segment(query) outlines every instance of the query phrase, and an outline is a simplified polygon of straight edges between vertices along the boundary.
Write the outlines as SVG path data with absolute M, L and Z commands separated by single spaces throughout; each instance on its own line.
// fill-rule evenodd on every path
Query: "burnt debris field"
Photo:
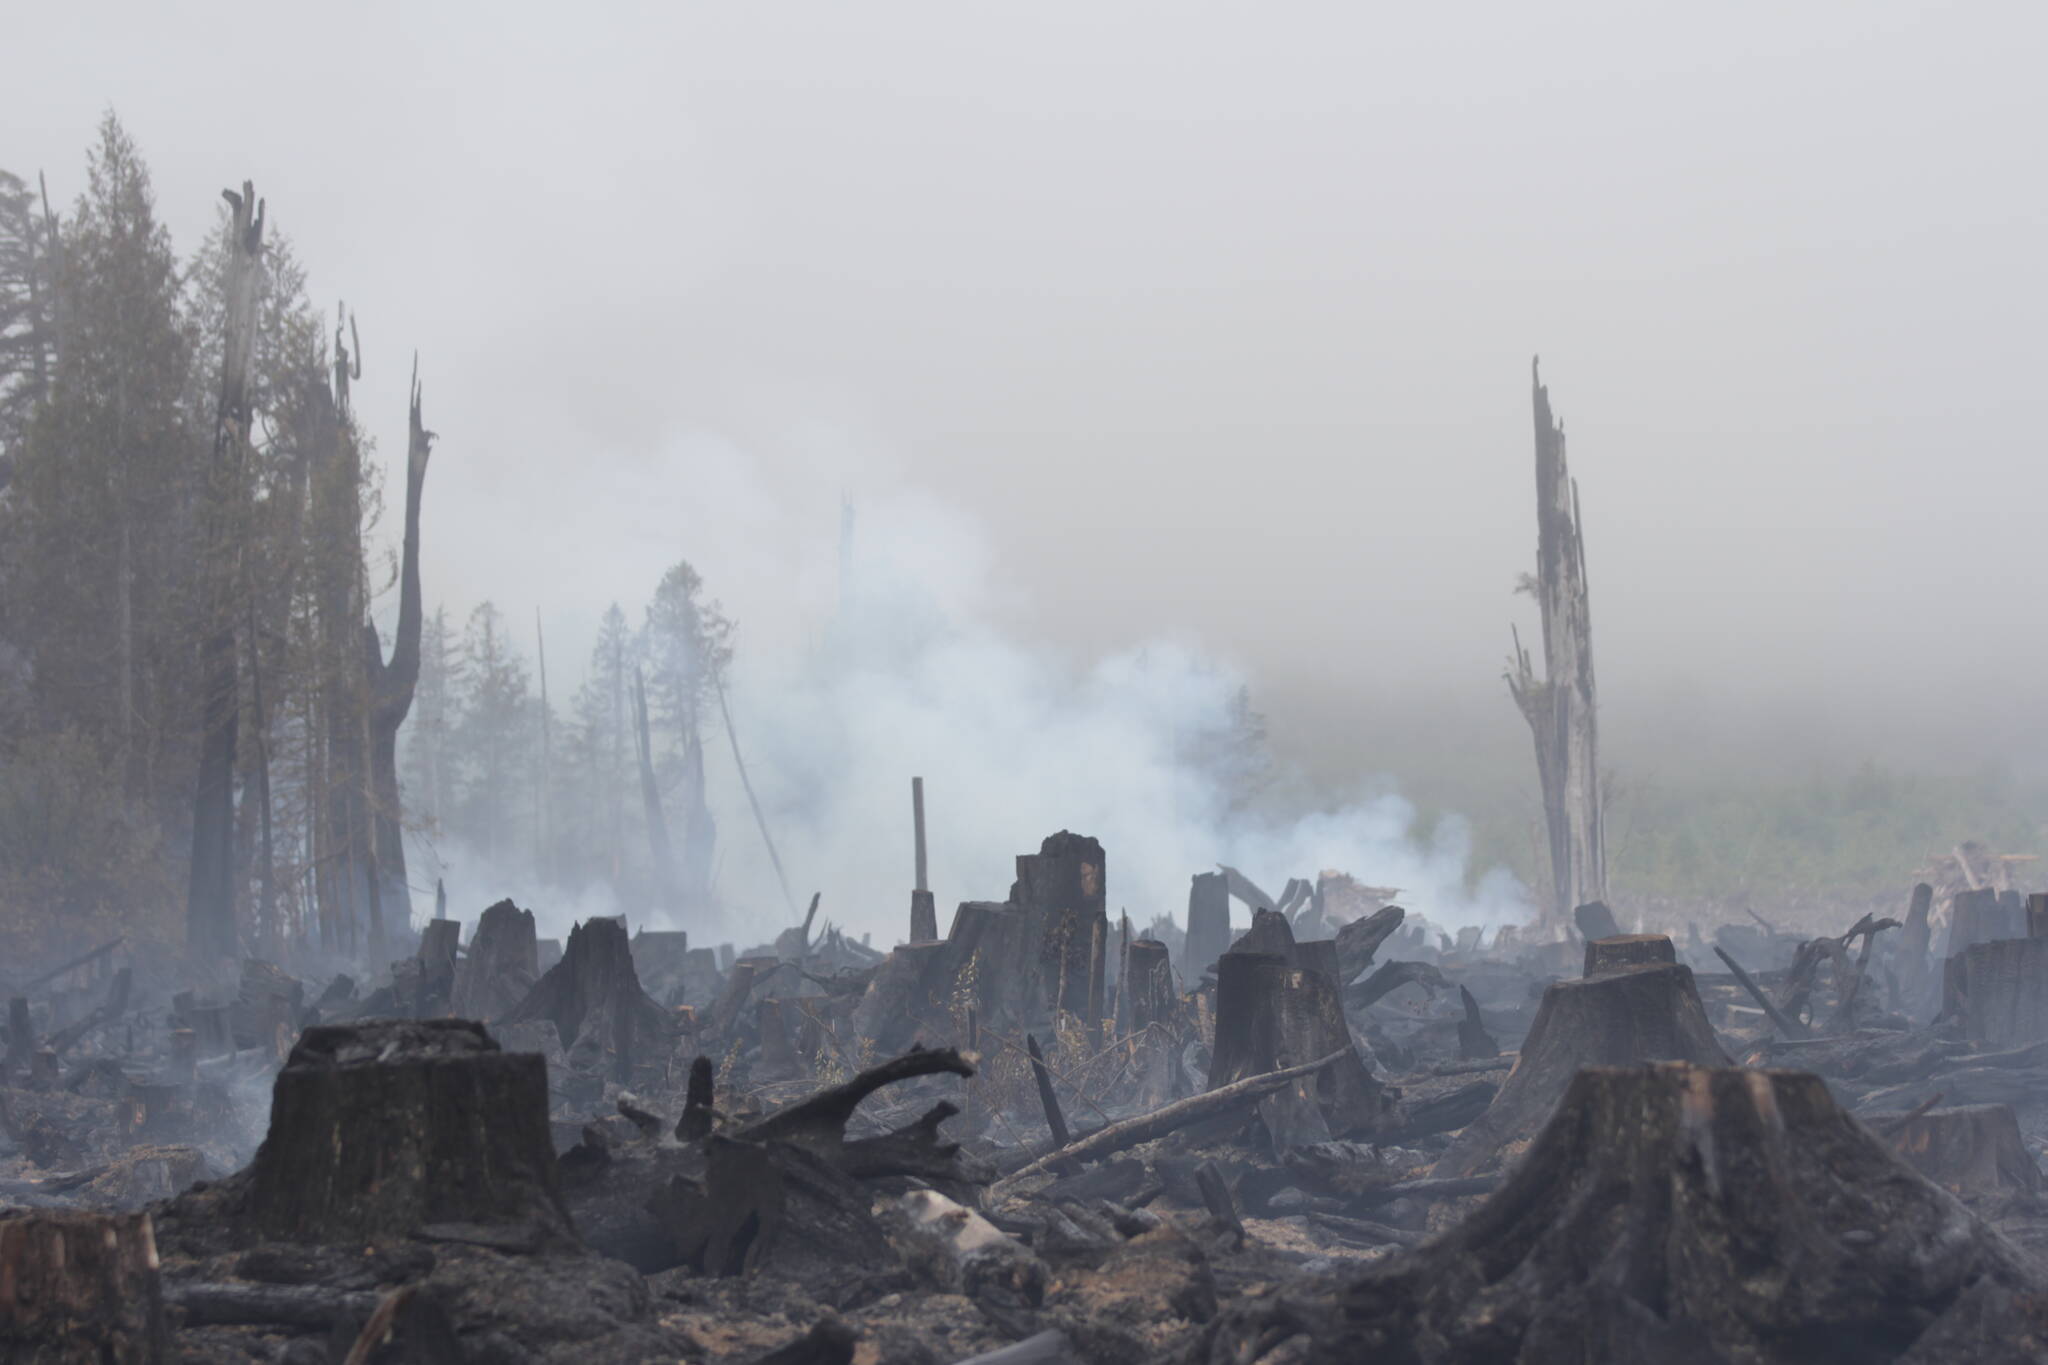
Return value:
M 1292 882 L 1277 902 L 1232 873 L 1194 877 L 1185 933 L 1149 938 L 1104 911 L 1109 855 L 1094 839 L 1062 831 L 1022 857 L 1006 900 L 961 903 L 941 936 L 916 895 L 906 941 L 879 952 L 817 920 L 738 951 L 592 917 L 554 943 L 513 903 L 426 924 L 414 952 L 374 980 L 301 980 L 253 959 L 233 979 L 159 998 L 115 946 L 15 987 L 6 1064 L 0 1339 L 12 1359 L 246 1361 L 1249 1362 L 1381 1360 L 2019 1361 L 2048 1352 L 2048 1213 L 2038 1155 L 2048 1130 L 2048 897 L 1965 889 L 1937 910 L 1924 884 L 1890 917 L 1810 940 L 1761 927 L 1627 934 L 1594 902 L 1557 934 L 1441 934 L 1335 876 Z M 1230 939 L 1231 885 L 1255 899 L 1250 929 Z
M 403 18 L 108 0 L 8 14 L 0 168 L 0 1365 L 2048 1365 L 2048 729 L 2042 728 L 2040 246 L 2047 6 L 1828 3 L 1737 16 L 1654 7 L 1003 5 L 406 6 Z

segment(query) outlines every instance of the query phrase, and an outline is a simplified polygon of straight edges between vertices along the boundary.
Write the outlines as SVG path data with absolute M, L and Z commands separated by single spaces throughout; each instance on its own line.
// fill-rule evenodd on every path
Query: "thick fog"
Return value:
M 908 883 L 907 775 L 931 780 L 940 900 L 1003 895 L 1009 853 L 1064 824 L 1102 834 L 1118 868 L 1153 866 L 1137 918 L 1171 906 L 1167 884 L 1224 853 L 1176 813 L 1171 738 L 1185 710 L 1211 717 L 1240 677 L 1342 832 L 1240 831 L 1273 883 L 1368 849 L 1391 884 L 1426 883 L 1446 916 L 1507 914 L 1515 895 L 1464 864 L 1454 824 L 1413 840 L 1384 792 L 1450 766 L 1529 786 L 1527 737 L 1499 679 L 1512 623 L 1533 632 L 1534 608 L 1511 591 L 1533 556 L 1529 358 L 1540 351 L 1581 486 L 1609 761 L 1629 771 L 1890 761 L 1941 771 L 2042 764 L 2044 397 L 2043 8 L 1857 2 L 1799 7 L 1022 5 L 364 6 L 281 17 L 274 7 L 39 6 L 11 15 L 3 165 L 48 172 L 61 200 L 110 99 L 152 163 L 161 210 L 184 245 L 213 220 L 216 188 L 250 176 L 314 273 L 312 291 L 360 312 L 365 367 L 356 406 L 388 465 L 401 454 L 409 351 L 417 345 L 438 449 L 426 496 L 425 595 L 457 615 L 483 596 L 546 625 L 561 694 L 609 602 L 638 612 L 665 566 L 686 556 L 741 626 L 733 699 L 800 882 Z M 855 506 L 855 578 L 885 584 L 890 626 L 841 605 L 841 499 Z M 903 653 L 819 679 L 850 622 Z M 714 776 L 730 856 L 759 860 L 731 782 Z M 834 805 L 805 813 L 798 792 L 832 768 Z M 840 717 L 859 754 L 802 727 Z

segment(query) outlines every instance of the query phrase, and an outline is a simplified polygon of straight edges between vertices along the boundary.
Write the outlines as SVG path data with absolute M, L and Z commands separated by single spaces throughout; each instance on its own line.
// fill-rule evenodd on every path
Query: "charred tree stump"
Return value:
M 279 1240 L 322 1242 L 405 1235 L 431 1224 L 515 1225 L 539 1241 L 575 1242 L 556 1182 L 556 1161 L 549 1130 L 546 1067 L 539 1055 L 502 1052 L 479 1024 L 458 1019 L 314 1027 L 304 1033 L 276 1082 L 269 1131 L 251 1167 L 248 1214 L 258 1228 Z
M 1618 922 L 1609 907 L 1602 901 L 1593 901 L 1576 907 L 1573 912 L 1574 922 L 1582 937 L 1589 942 L 1622 937 L 1623 933 Z
M 1122 996 L 1125 1006 L 1125 1032 L 1139 1033 L 1155 1024 L 1171 1023 L 1177 1018 L 1179 1001 L 1175 991 L 1169 950 L 1165 944 L 1152 939 L 1138 939 L 1131 943 L 1127 952 Z
M 1675 965 L 1645 968 L 1581 980 L 1556 982 L 1548 987 L 1515 1066 L 1485 1114 L 1462 1131 L 1434 1167 L 1433 1176 L 1444 1178 L 1471 1176 L 1501 1168 L 1509 1154 L 1507 1147 L 1536 1135 L 1581 1067 L 1628 1066 L 1650 1061 L 1684 1061 L 1720 1067 L 1730 1064 L 1704 1012 L 1689 967 Z
M 893 1052 L 907 1048 L 924 1034 L 936 1002 L 932 983 L 944 974 L 941 967 L 951 954 L 951 943 L 942 942 L 902 945 L 893 950 L 870 981 L 852 1016 L 856 1034 L 873 1043 L 876 1052 Z
M 1214 1090 L 1247 1078 L 1337 1053 L 1337 1061 L 1261 1103 L 1261 1112 L 1274 1132 L 1276 1147 L 1323 1139 L 1311 1135 L 1322 1125 L 1324 1137 L 1374 1132 L 1386 1117 L 1390 1101 L 1357 1056 L 1334 982 L 1321 972 L 1295 969 L 1277 955 L 1231 952 L 1219 959 L 1216 1030 L 1208 1088 Z
M 1913 1016 L 1922 1019 L 1935 1008 L 1930 977 L 1932 930 L 1930 919 L 1933 889 L 1928 883 L 1920 883 L 1914 887 L 1896 954 L 1896 972 L 1901 994 Z
M 2028 937 L 2028 930 L 2023 907 L 2003 903 L 1996 890 L 1985 888 L 1957 893 L 1952 900 L 1949 933 L 1944 956 L 1952 958 L 1978 944 Z
M 467 954 L 457 966 L 450 1005 L 453 1017 L 493 1022 L 507 1015 L 524 1000 L 540 976 L 534 915 L 504 899 L 485 910 L 479 920 Z
M 157 1254 L 150 1216 L 41 1212 L 0 1218 L 0 1360 L 52 1365 L 159 1365 L 169 1359 Z
M 796 1051 L 788 1028 L 782 999 L 764 999 L 756 1003 L 757 1028 L 760 1046 L 759 1063 L 755 1073 L 757 1080 L 778 1081 L 801 1078 L 807 1070 Z
M 7 1076 L 17 1076 L 26 1071 L 34 1050 L 35 1036 L 31 1020 L 29 1001 L 23 996 L 10 998 L 7 1062 Z M 0 1082 L 6 1078 L 0 1075 Z
M 1586 942 L 1584 976 L 1588 977 L 1645 966 L 1674 965 L 1677 961 L 1674 946 L 1667 935 L 1623 935 L 1590 939 Z
M 1945 972 L 1944 1013 L 1960 1020 L 1966 1038 L 2006 1047 L 2048 1038 L 2048 939 L 2015 938 L 1975 944 L 1948 960 Z
M 554 1023 L 572 1063 L 627 1082 L 635 1064 L 665 1064 L 676 1025 L 669 1013 L 644 994 L 635 970 L 625 926 L 617 919 L 595 917 L 573 928 L 562 960 L 542 976 L 525 999 L 500 1021 L 508 1025 L 544 1019 Z
M 1221 873 L 1198 873 L 1193 876 L 1189 896 L 1183 966 L 1186 979 L 1192 983 L 1214 968 L 1218 958 L 1230 948 L 1230 917 L 1228 884 Z
M 1042 923 L 1039 960 L 1047 1010 L 1086 1019 L 1099 1016 L 1108 932 L 1105 904 L 1105 857 L 1099 841 L 1063 830 L 1045 839 L 1037 855 L 1019 855 L 1016 860 L 1017 877 L 1008 901 Z
M 1251 954 L 1262 954 L 1279 956 L 1293 965 L 1296 961 L 1296 943 L 1291 926 L 1285 916 L 1274 910 L 1254 909 L 1251 925 L 1247 932 L 1232 945 L 1230 951 Z
M 1921 1175 L 1967 1201 L 2018 1195 L 2041 1195 L 2045 1183 L 2039 1166 L 2025 1145 L 2014 1110 L 2008 1105 L 1992 1104 L 1933 1109 L 1902 1115 L 1871 1114 L 1864 1117 L 1865 1124 Z
M 1803 1365 L 1816 1361 L 2037 1360 L 2040 1273 L 2011 1245 L 1899 1162 L 1881 1141 L 1838 1108 L 1819 1077 L 1795 1073 L 1660 1065 L 1581 1071 L 1518 1170 L 1476 1212 L 1434 1242 L 1366 1271 L 1329 1297 L 1286 1293 L 1230 1311 L 1206 1347 L 1205 1361 L 1250 1360 L 1293 1336 L 1287 1359 L 1313 1365 L 1377 1359 L 1499 1365 L 1535 1361 L 1751 1362 L 1755 1365 Z

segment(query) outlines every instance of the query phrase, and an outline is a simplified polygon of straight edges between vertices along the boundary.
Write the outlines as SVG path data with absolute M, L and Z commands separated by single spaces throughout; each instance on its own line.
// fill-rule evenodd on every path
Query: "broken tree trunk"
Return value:
M 454 1017 L 494 1022 L 510 1013 L 529 994 L 539 976 L 536 928 L 533 913 L 521 909 L 508 899 L 487 907 L 479 920 L 467 954 L 457 966 L 450 1010 Z
M 1350 922 L 1338 929 L 1335 938 L 1337 948 L 1339 985 L 1344 987 L 1355 981 L 1370 966 L 1379 947 L 1400 927 L 1405 915 L 1403 908 L 1397 905 L 1387 905 L 1367 916 Z
M 1795 1073 L 1660 1065 L 1582 1071 L 1521 1165 L 1477 1211 L 1432 1243 L 1370 1269 L 1328 1296 L 1305 1287 L 1229 1311 L 1199 1358 L 1209 1362 L 1252 1359 L 1292 1336 L 1288 1360 L 1312 1365 L 1364 1360 L 1749 1362 L 1779 1365 L 1818 1361 L 2038 1360 L 2041 1275 L 2013 1246 L 1902 1165 L 1878 1139 L 1838 1108 L 1819 1077 Z
M 282 1241 L 331 1242 L 408 1235 L 429 1224 L 513 1226 L 536 1243 L 574 1244 L 575 1238 L 557 1186 L 555 1154 L 549 1131 L 546 1067 L 539 1055 L 502 1052 L 480 1025 L 460 1019 L 317 1026 L 304 1032 L 276 1081 L 269 1131 L 250 1169 L 247 1215 L 262 1231 Z
M 1560 919 L 1575 907 L 1605 900 L 1606 870 L 1596 728 L 1596 701 L 1584 548 L 1576 484 L 1568 473 L 1564 427 L 1553 419 L 1548 392 L 1532 363 L 1538 538 L 1536 575 L 1526 583 L 1539 602 L 1545 670 L 1540 680 L 1518 638 L 1506 681 L 1532 732 L 1545 815 L 1552 880 L 1548 913 Z
M 1176 1020 L 1179 1012 L 1179 1001 L 1174 985 L 1169 949 L 1164 943 L 1149 939 L 1137 939 L 1127 949 L 1121 994 L 1124 1016 L 1124 1030 L 1127 1034 L 1141 1032 L 1155 1024 L 1167 1024 Z
M 244 531 L 238 503 L 242 469 L 253 437 L 249 376 L 255 346 L 264 221 L 263 207 L 246 180 L 240 192 L 222 191 L 231 209 L 224 280 L 222 371 L 204 515 L 205 540 L 201 550 L 205 615 L 201 643 L 202 730 L 193 808 L 186 946 L 199 959 L 217 961 L 235 958 L 240 950 L 235 898 L 234 795 L 239 707 L 236 592 Z
M 1213 968 L 1218 958 L 1230 948 L 1230 898 L 1227 883 L 1221 873 L 1198 873 L 1193 876 L 1189 896 L 1183 966 L 1186 979 L 1192 983 Z
M 1099 1017 L 1108 934 L 1104 851 L 1096 839 L 1062 831 L 1045 839 L 1036 855 L 1018 855 L 1009 902 L 1041 922 L 1040 963 L 1047 1012 L 1065 1012 L 1096 1026 Z
M 156 1365 L 170 1359 L 152 1223 L 149 1214 L 110 1215 L 63 1212 L 38 1212 L 0 1218 L 0 1360 L 53 1365 Z
M 935 941 L 938 937 L 935 899 L 928 886 L 927 854 L 923 782 L 921 775 L 912 778 L 913 829 L 914 839 L 914 875 L 909 942 L 914 944 Z
M 1465 1060 L 1487 1059 L 1500 1056 L 1500 1049 L 1486 1028 L 1477 1002 L 1468 989 L 1461 985 L 1459 991 L 1464 1015 L 1457 1025 L 1461 1058 Z
M 1512 1145 L 1534 1136 L 1546 1122 L 1577 1071 L 1586 1066 L 1628 1066 L 1650 1061 L 1684 1061 L 1721 1067 L 1730 1064 L 1704 1012 L 1689 967 L 1677 965 L 1645 968 L 1598 977 L 1555 982 L 1547 988 L 1517 1062 L 1488 1111 L 1461 1132 L 1432 1169 L 1435 1177 L 1452 1178 L 1488 1173 L 1507 1165 Z
M 421 666 L 422 596 L 420 568 L 420 514 L 424 480 L 436 434 L 423 428 L 418 364 L 415 356 L 409 404 L 409 440 L 400 577 L 399 613 L 388 664 L 374 624 L 363 624 L 364 663 L 368 682 L 369 754 L 373 860 L 377 881 L 375 902 L 386 921 L 402 927 L 410 923 L 411 905 L 402 834 L 401 795 L 397 775 L 396 749 L 398 733 L 411 708 Z
M 1604 902 L 1595 901 L 1575 907 L 1573 914 L 1574 922 L 1582 937 L 1589 941 L 1622 937 L 1622 931 L 1613 913 Z

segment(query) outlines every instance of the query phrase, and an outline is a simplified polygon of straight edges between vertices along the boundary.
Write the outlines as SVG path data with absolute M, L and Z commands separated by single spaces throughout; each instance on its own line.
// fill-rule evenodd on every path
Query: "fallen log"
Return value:
M 989 1193 L 992 1198 L 1012 1189 L 1020 1181 L 1050 1171 L 1055 1161 L 1084 1161 L 1095 1160 L 1163 1136 L 1183 1126 L 1215 1116 L 1258 1099 L 1353 1054 L 1349 1047 L 1310 1063 L 1247 1078 L 1165 1106 L 1149 1113 L 1114 1123 L 1081 1138 L 1054 1156 L 1039 1158 L 991 1185 Z
M 163 1292 L 167 1305 L 181 1313 L 186 1325 L 234 1325 L 279 1326 L 324 1329 L 340 1322 L 357 1320 L 375 1312 L 380 1296 L 373 1292 L 350 1292 L 319 1285 L 280 1285 L 233 1282 L 187 1282 L 170 1285 Z

